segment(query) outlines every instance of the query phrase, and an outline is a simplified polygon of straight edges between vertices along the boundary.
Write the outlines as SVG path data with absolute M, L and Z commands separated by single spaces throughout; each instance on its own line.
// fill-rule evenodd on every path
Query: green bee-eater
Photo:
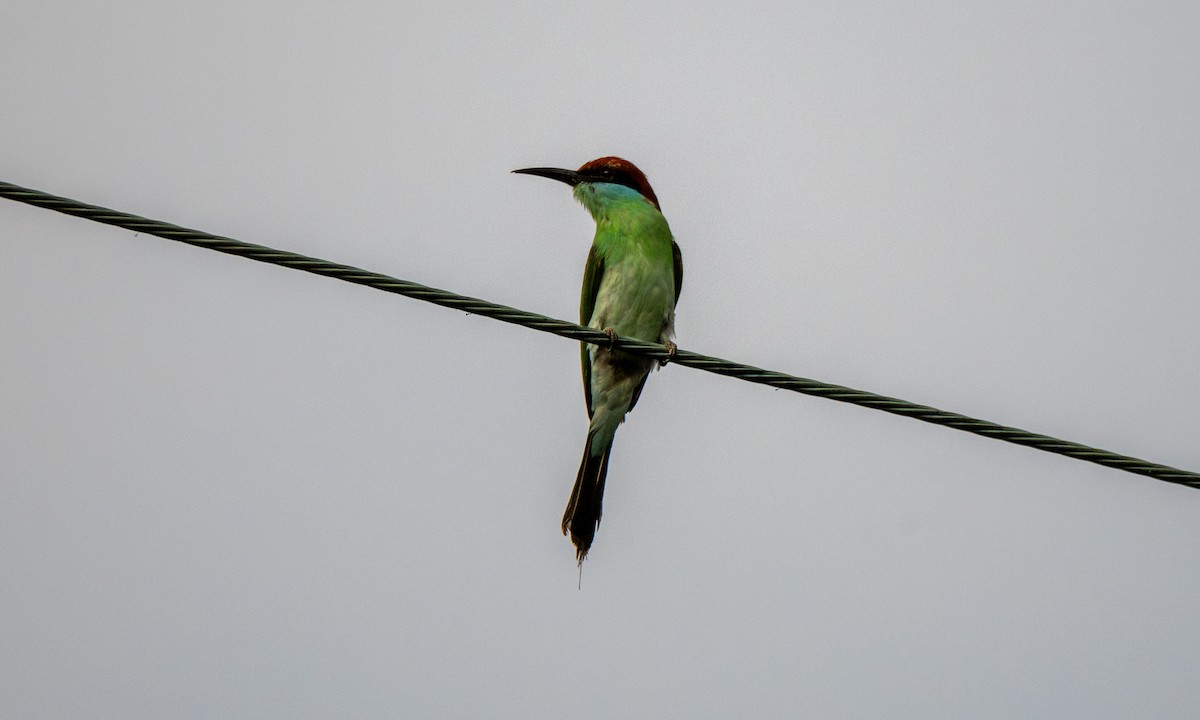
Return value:
M 513 171 L 559 180 L 573 187 L 575 198 L 589 211 L 596 223 L 596 233 L 585 267 L 581 297 L 580 324 L 608 333 L 673 346 L 674 309 L 679 296 L 682 279 L 682 258 L 656 197 L 644 174 L 630 162 L 616 157 L 603 157 L 584 164 L 576 171 L 553 168 L 530 168 Z M 601 517 L 602 500 L 612 443 L 618 426 L 637 401 L 654 361 L 607 347 L 582 343 L 581 352 L 584 395 L 590 421 L 583 457 L 562 523 L 563 534 L 569 533 L 581 565 L 591 545 Z

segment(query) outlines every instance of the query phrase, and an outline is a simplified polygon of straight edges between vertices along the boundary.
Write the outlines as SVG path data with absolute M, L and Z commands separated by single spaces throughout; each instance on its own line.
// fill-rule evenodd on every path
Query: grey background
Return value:
M 674 366 L 656 374 L 616 441 L 603 524 L 578 590 L 574 556 L 558 529 L 586 426 L 575 343 L 339 282 L 199 250 L 5 201 L 0 207 L 0 709 L 6 718 L 758 717 L 1193 718 L 1200 714 L 1199 492 L 859 408 L 779 392 Z M 1187 468 L 1199 469 L 1200 248 L 1200 5 L 1178 2 L 728 4 L 724 3 L 42 3 L 11 6 L 0 29 L 0 178 L 49 192 L 355 265 L 562 318 L 574 317 L 592 223 L 563 185 L 507 172 L 619 154 L 646 170 L 683 249 L 687 271 L 677 326 L 682 347 L 963 412 Z

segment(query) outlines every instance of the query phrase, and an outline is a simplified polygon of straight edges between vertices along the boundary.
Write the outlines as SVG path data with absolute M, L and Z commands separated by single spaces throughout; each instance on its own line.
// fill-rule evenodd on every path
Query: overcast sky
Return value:
M 578 588 L 575 555 L 559 528 L 587 429 L 575 342 L 335 281 L 0 201 L 0 717 L 13 718 L 1194 718 L 1200 715 L 1200 492 L 910 420 L 672 366 L 656 374 L 616 439 L 601 526 Z M 23 2 L 7 8 L 0 29 L 0 179 L 154 218 L 346 263 L 561 318 L 574 318 L 593 223 L 563 184 L 508 172 L 620 154 L 646 171 L 683 250 L 686 274 L 677 320 L 679 347 L 920 402 L 1192 470 L 1200 470 L 1200 242 L 1200 4 L 1175 2 L 749 4 L 711 3 L 268 3 Z

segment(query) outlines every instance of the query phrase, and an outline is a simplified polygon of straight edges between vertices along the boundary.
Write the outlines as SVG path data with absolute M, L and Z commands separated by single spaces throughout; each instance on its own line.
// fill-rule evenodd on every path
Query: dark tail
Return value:
M 611 443 L 598 455 L 593 455 L 593 439 L 596 433 L 589 433 L 587 439 L 582 460 L 574 487 L 562 521 L 562 532 L 569 535 L 576 549 L 578 562 L 582 564 L 593 541 L 601 516 L 603 495 L 608 466 Z

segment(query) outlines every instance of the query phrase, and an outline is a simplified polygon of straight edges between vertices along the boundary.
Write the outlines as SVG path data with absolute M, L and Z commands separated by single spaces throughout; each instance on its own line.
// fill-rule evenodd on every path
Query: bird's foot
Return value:
M 675 358 L 677 351 L 677 345 L 672 341 L 668 340 L 665 344 L 667 351 L 667 357 L 658 361 L 660 366 L 665 366 Z
M 616 348 L 617 342 L 617 333 L 613 328 L 609 327 L 602 330 L 608 336 L 609 340 L 608 348 L 611 350 Z

